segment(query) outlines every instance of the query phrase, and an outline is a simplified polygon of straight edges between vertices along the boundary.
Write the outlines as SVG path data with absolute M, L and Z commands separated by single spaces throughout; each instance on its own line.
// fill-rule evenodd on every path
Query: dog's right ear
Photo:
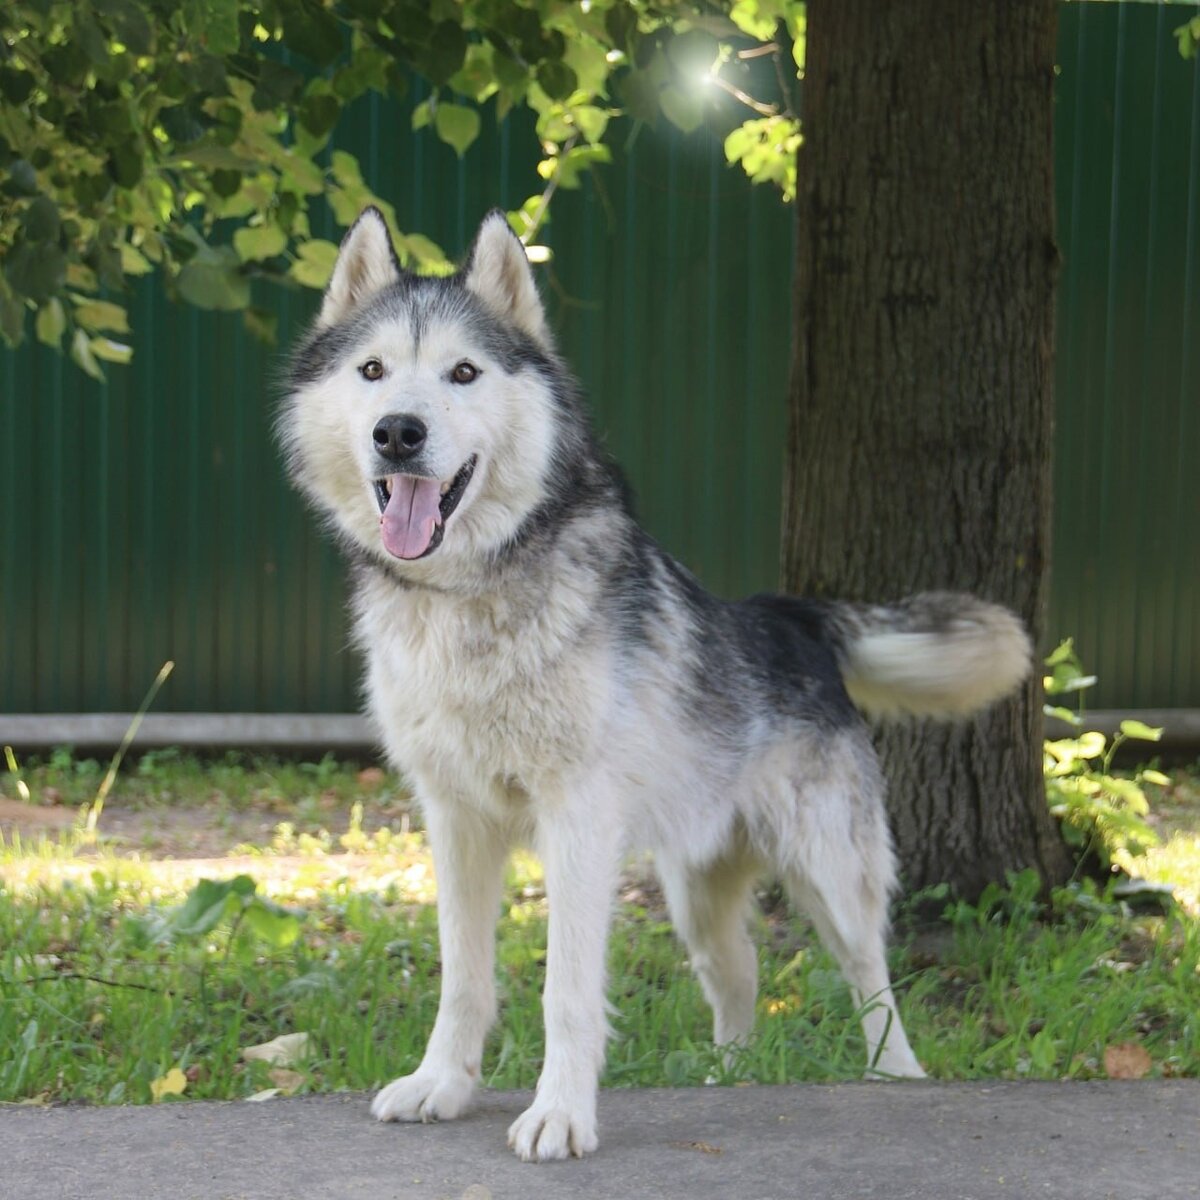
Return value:
M 363 211 L 342 241 L 332 275 L 324 297 L 317 321 L 318 326 L 324 327 L 336 324 L 382 289 L 399 281 L 401 273 L 385 220 L 380 210 L 372 206 Z

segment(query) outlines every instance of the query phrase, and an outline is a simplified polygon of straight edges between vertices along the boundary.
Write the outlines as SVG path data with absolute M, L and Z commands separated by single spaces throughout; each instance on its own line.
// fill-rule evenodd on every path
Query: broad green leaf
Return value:
M 87 374 L 98 381 L 104 381 L 104 374 L 92 350 L 89 337 L 83 329 L 77 329 L 72 338 L 70 350 L 72 360 Z
M 335 180 L 344 187 L 362 186 L 364 182 L 358 160 L 354 155 L 342 150 L 334 150 L 331 156 L 331 172 Z
M 1083 719 L 1074 711 L 1065 707 L 1046 705 L 1043 708 L 1044 715 L 1048 717 L 1056 718 L 1074 726 L 1080 726 Z
M 239 272 L 236 266 L 226 261 L 205 259 L 192 261 L 184 265 L 176 279 L 176 286 L 183 299 L 199 308 L 228 311 L 245 308 L 250 302 L 250 281 Z
M 1076 662 L 1072 638 L 1066 638 L 1044 660 L 1046 666 L 1053 667 L 1065 662 Z
M 729 17 L 742 32 L 759 41 L 766 42 L 773 38 L 777 22 L 782 15 L 783 4 L 778 0 L 736 0 L 729 11 Z
M 191 890 L 180 907 L 172 914 L 170 925 L 174 934 L 186 936 L 201 936 L 211 931 L 231 910 L 231 902 L 235 895 L 232 880 L 218 881 L 202 879 Z
M 1120 732 L 1129 738 L 1152 741 L 1159 741 L 1163 733 L 1163 728 L 1152 728 L 1140 721 L 1132 719 L 1125 719 L 1120 724 Z
M 32 245 L 25 243 L 10 251 L 5 262 L 5 274 L 8 284 L 17 295 L 26 297 L 40 306 L 62 287 L 67 277 L 67 257 L 58 246 Z
M 129 333 L 128 314 L 123 306 L 111 302 L 96 300 L 87 300 L 81 303 L 76 304 L 74 314 L 76 321 L 81 325 L 93 331 L 103 331 L 121 333 Z
M 153 270 L 153 266 L 142 251 L 126 242 L 121 242 L 119 248 L 122 269 L 126 275 L 140 276 L 149 273 Z
M 598 107 L 589 105 L 581 105 L 571 108 L 571 117 L 573 122 L 588 142 L 597 143 L 601 141 L 608 125 L 609 115 L 607 111 Z
M 269 904 L 260 898 L 256 898 L 245 909 L 244 922 L 254 933 L 275 948 L 282 949 L 294 943 L 300 933 L 300 922 L 295 915 L 277 906 Z
M 551 100 L 564 101 L 577 89 L 578 78 L 574 70 L 564 62 L 555 60 L 545 60 L 538 67 L 536 75 L 538 84 Z
M 243 323 L 248 332 L 257 340 L 266 345 L 273 346 L 277 344 L 277 335 L 278 319 L 277 315 L 261 308 L 250 307 L 243 311 Z
M 447 257 L 441 248 L 423 234 L 409 233 L 398 240 L 398 249 L 407 252 L 407 256 L 416 262 L 418 268 L 433 273 L 442 273 L 447 270 L 454 270 L 454 265 Z
M 659 103 L 663 113 L 671 123 L 685 133 L 693 132 L 703 121 L 703 107 L 699 99 L 687 91 L 674 85 L 668 85 L 659 92 Z
M 96 358 L 106 361 L 123 365 L 128 364 L 133 358 L 133 348 L 125 343 L 120 343 L 105 337 L 93 337 L 90 342 L 91 349 Z
M 460 157 L 479 135 L 481 122 L 478 110 L 464 106 L 443 102 L 438 105 L 434 115 L 434 127 L 440 139 L 452 147 Z
M 338 248 L 333 242 L 315 239 L 301 244 L 297 251 L 298 257 L 289 270 L 289 275 L 298 282 L 306 286 L 322 290 L 329 282 L 337 256 Z
M 288 240 L 286 233 L 275 224 L 264 224 L 257 226 L 245 227 L 236 231 L 233 237 L 233 246 L 242 262 L 266 260 L 280 254 L 287 248 Z
M 46 345 L 59 348 L 66 326 L 66 318 L 63 306 L 58 297 L 52 297 L 38 311 L 35 323 L 38 340 Z
M 44 195 L 38 195 L 28 206 L 22 215 L 22 221 L 26 237 L 32 242 L 50 243 L 58 240 L 61 224 L 58 208 L 50 198 Z

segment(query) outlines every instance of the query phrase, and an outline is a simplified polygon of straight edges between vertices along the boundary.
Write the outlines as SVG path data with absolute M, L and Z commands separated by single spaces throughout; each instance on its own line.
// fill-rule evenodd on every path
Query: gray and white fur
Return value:
M 417 277 L 399 268 L 382 216 L 368 208 L 346 236 L 316 323 L 294 354 L 278 428 L 294 481 L 330 523 L 352 563 L 356 640 L 366 662 L 369 711 L 390 759 L 411 780 L 426 820 L 437 878 L 443 983 L 438 1014 L 421 1064 L 379 1091 L 371 1110 L 379 1120 L 452 1119 L 465 1110 L 478 1083 L 484 1037 L 495 1015 L 493 939 L 505 864 L 514 845 L 530 845 L 543 861 L 549 906 L 544 1065 L 532 1104 L 510 1127 L 509 1143 L 522 1160 L 554 1160 L 596 1149 L 596 1090 L 605 1052 L 605 945 L 621 863 L 629 850 L 651 848 L 676 927 L 713 1010 L 715 1043 L 737 1043 L 752 1035 L 757 958 L 747 930 L 754 882 L 765 873 L 779 877 L 837 959 L 862 1010 L 871 1074 L 922 1076 L 896 1008 L 884 959 L 887 907 L 896 877 L 879 769 L 862 713 L 961 718 L 1015 689 L 1031 668 L 1030 641 L 1009 611 L 967 595 L 931 592 L 883 608 L 764 595 L 733 603 L 713 597 L 637 525 L 621 475 L 597 444 L 575 382 L 556 355 L 525 251 L 499 212 L 485 218 L 463 268 L 448 278 Z

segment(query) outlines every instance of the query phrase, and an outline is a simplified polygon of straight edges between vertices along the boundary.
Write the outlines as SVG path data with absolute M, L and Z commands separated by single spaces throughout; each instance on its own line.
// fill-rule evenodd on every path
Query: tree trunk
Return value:
M 968 590 L 1009 605 L 1026 619 L 1037 641 L 1043 633 L 1051 492 L 1053 297 L 1057 258 L 1053 205 L 1052 94 L 1057 0 L 1015 0 L 1001 4 L 930 0 L 881 5 L 871 0 L 810 0 L 797 211 L 796 322 L 784 506 L 783 577 L 787 591 L 878 602 L 928 588 Z M 1041 686 L 1037 677 L 1013 700 L 966 724 L 893 726 L 879 733 L 904 884 L 910 890 L 947 880 L 969 898 L 1008 871 L 1033 866 L 1049 884 L 1065 878 L 1070 860 L 1046 806 L 1041 774 Z

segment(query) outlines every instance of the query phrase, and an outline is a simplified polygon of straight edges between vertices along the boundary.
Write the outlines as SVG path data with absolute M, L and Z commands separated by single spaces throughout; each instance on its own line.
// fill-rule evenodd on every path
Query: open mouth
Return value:
M 381 534 L 385 549 L 395 557 L 411 560 L 426 556 L 441 544 L 445 523 L 456 509 L 469 484 L 476 466 L 477 456 L 472 454 L 451 480 L 441 481 L 436 479 L 399 474 L 372 481 L 381 516 Z

